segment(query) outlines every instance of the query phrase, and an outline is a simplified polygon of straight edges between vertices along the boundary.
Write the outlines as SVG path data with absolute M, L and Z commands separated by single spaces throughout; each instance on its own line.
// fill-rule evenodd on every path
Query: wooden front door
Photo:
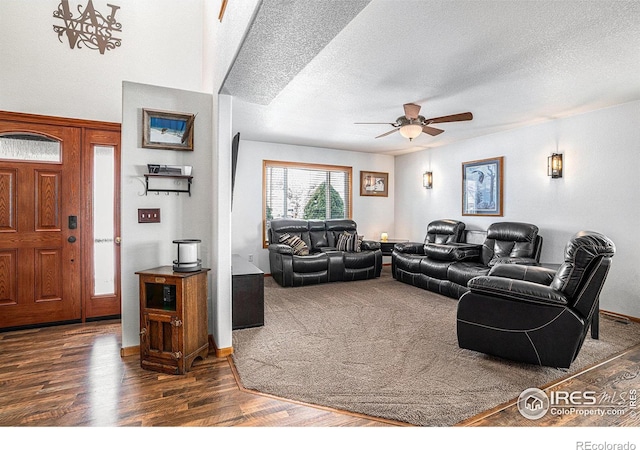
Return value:
M 0 121 L 0 138 L 2 145 L 0 155 L 0 328 L 75 320 L 81 318 L 81 230 L 84 225 L 81 219 L 81 129 L 72 127 L 5 121 Z

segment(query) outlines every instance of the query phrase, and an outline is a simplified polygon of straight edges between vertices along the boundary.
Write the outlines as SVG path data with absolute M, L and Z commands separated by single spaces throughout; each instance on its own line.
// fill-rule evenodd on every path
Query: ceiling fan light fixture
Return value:
M 418 136 L 419 136 L 422 131 L 422 125 L 416 124 L 407 124 L 400 127 L 400 133 L 403 137 L 407 138 L 411 141 Z

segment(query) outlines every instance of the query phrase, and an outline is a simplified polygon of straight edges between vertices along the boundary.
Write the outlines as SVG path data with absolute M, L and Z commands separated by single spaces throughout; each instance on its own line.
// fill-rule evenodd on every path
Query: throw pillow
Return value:
M 359 252 L 361 251 L 362 240 L 364 236 L 360 236 L 356 234 L 351 234 L 346 231 L 339 235 L 338 240 L 336 247 L 338 251 Z
M 292 247 L 294 255 L 305 256 L 309 255 L 309 251 L 308 247 L 304 241 L 300 237 L 296 236 L 292 236 L 285 232 L 279 239 L 279 243 L 283 244 L 288 245 Z

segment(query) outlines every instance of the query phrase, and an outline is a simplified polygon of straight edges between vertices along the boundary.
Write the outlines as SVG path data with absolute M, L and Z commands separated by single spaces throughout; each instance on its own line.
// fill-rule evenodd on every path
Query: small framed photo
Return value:
M 466 162 L 462 162 L 462 215 L 471 216 L 503 216 L 503 157 L 498 157 L 489 159 Z
M 388 173 L 376 172 L 360 171 L 360 196 L 367 196 L 388 197 Z
M 142 148 L 163 149 L 193 151 L 193 139 L 195 115 L 193 114 L 164 111 L 147 109 L 143 109 L 143 131 Z

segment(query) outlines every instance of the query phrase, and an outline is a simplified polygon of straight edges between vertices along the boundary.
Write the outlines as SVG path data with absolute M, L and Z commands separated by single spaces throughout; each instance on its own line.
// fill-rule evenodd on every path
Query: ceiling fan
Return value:
M 402 136 L 407 138 L 411 141 L 423 132 L 432 136 L 437 136 L 445 131 L 431 126 L 432 124 L 450 122 L 465 121 L 472 120 L 473 116 L 471 112 L 468 112 L 445 116 L 427 119 L 419 113 L 422 106 L 412 103 L 403 104 L 405 115 L 398 117 L 394 123 L 368 122 L 358 122 L 355 124 L 386 124 L 391 125 L 394 129 L 375 137 L 378 138 L 383 137 L 399 131 Z

